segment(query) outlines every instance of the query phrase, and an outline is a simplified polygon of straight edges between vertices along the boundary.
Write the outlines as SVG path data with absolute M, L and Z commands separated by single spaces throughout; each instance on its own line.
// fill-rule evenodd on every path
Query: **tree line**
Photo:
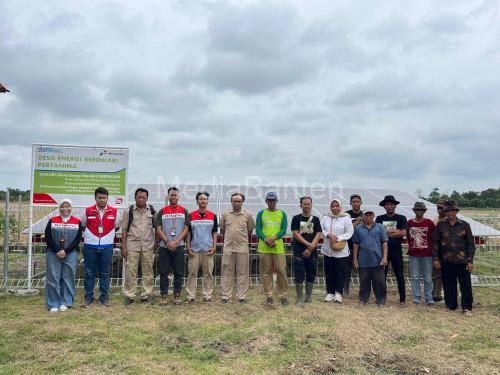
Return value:
M 437 203 L 438 200 L 442 199 L 449 200 L 453 200 L 457 203 L 459 207 L 470 208 L 500 208 L 500 188 L 495 189 L 491 188 L 479 192 L 477 191 L 470 191 L 461 193 L 454 190 L 451 194 L 447 194 L 441 193 L 439 188 L 435 187 L 431 192 L 428 197 L 421 196 L 422 199 L 425 199 L 433 203 Z

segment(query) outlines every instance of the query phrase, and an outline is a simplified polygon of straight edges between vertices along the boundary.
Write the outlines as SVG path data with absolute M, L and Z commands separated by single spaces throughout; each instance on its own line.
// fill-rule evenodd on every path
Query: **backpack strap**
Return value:
M 133 220 L 133 211 L 134 205 L 130 205 L 128 215 L 128 222 L 127 233 L 130 230 L 131 224 Z
M 133 220 L 133 211 L 134 205 L 131 205 L 129 208 L 129 218 L 127 231 L 129 231 Z M 149 204 L 149 208 L 152 215 L 152 225 L 154 229 L 155 216 L 156 212 L 153 205 Z

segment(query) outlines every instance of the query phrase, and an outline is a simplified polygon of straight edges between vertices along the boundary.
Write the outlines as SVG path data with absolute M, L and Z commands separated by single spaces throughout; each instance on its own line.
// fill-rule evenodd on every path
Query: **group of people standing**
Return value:
M 204 303 L 212 302 L 214 290 L 213 283 L 214 257 L 219 229 L 224 238 L 221 267 L 221 303 L 228 304 L 232 299 L 236 279 L 236 298 L 240 304 L 246 303 L 249 284 L 249 239 L 254 230 L 258 238 L 259 270 L 266 304 L 273 305 L 273 286 L 275 273 L 277 294 L 282 305 L 288 306 L 288 282 L 284 238 L 287 232 L 288 220 L 286 213 L 277 208 L 278 196 L 274 191 L 266 194 L 267 208 L 259 211 L 254 222 L 252 214 L 243 208 L 245 197 L 241 192 L 231 195 L 231 208 L 222 214 L 219 222 L 216 214 L 208 209 L 209 194 L 203 191 L 196 194 L 197 210 L 190 212 L 179 204 L 180 194 L 176 187 L 168 188 L 168 204 L 158 212 L 148 202 L 148 191 L 142 187 L 135 190 L 135 203 L 126 208 L 120 220 L 117 209 L 108 205 L 108 191 L 101 187 L 95 190 L 95 205 L 87 207 L 79 220 L 71 214 L 71 201 L 66 199 L 61 202 L 58 215 L 49 220 L 45 232 L 47 248 L 46 305 L 51 312 L 64 311 L 74 305 L 77 253 L 82 237 L 84 241 L 85 296 L 82 307 L 87 308 L 94 304 L 95 275 L 99 276 L 100 304 L 109 307 L 110 274 L 115 232 L 121 225 L 122 233 L 121 254 L 125 261 L 124 305 L 129 306 L 136 301 L 138 268 L 141 263 L 143 290 L 139 301 L 153 303 L 155 249 L 159 246 L 158 263 L 160 282 L 160 305 L 180 304 L 187 255 L 186 303 L 193 303 L 196 298 L 198 274 L 200 267 L 203 273 L 202 290 Z M 399 201 L 389 194 L 380 203 L 387 213 L 376 217 L 372 209 L 361 210 L 362 197 L 354 193 L 350 198 L 351 210 L 344 212 L 340 200 L 332 199 L 329 212 L 320 219 L 312 214 L 313 199 L 307 196 L 300 198 L 301 213 L 293 217 L 291 222 L 294 280 L 297 306 L 311 302 L 318 264 L 318 250 L 323 254 L 326 291 L 324 301 L 341 303 L 349 291 L 352 269 L 357 269 L 360 283 L 359 300 L 361 305 L 367 304 L 372 290 L 378 307 L 385 305 L 387 297 L 387 272 L 390 264 L 397 281 L 400 305 L 406 305 L 406 292 L 402 246 L 403 238 L 407 239 L 413 303 L 422 303 L 420 277 L 424 282 L 423 302 L 432 307 L 441 297 L 442 284 L 446 306 L 450 310 L 457 310 L 457 279 L 460 284 L 462 310 L 467 315 L 471 315 L 472 303 L 471 275 L 475 248 L 471 229 L 468 223 L 457 218 L 458 208 L 453 201 L 437 202 L 439 217 L 433 221 L 424 217 L 427 208 L 423 202 L 416 202 L 413 208 L 415 217 L 407 221 L 406 217 L 395 212 Z M 168 297 L 171 281 L 173 285 L 173 299 Z

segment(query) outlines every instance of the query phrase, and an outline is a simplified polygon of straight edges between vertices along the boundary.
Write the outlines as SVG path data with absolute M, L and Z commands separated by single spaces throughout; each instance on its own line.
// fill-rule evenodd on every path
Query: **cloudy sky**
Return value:
M 0 1 L 0 80 L 12 93 L 0 95 L 0 187 L 29 188 L 31 143 L 125 146 L 130 148 L 130 182 L 156 182 L 159 176 L 167 181 L 244 183 L 249 178 L 262 183 L 338 183 L 347 187 L 396 188 L 413 193 L 419 188 L 427 194 L 432 187 L 459 191 L 500 186 L 499 162 L 500 156 L 500 28 L 499 2 L 495 0 L 377 1 L 217 1 L 181 0 L 177 1 Z

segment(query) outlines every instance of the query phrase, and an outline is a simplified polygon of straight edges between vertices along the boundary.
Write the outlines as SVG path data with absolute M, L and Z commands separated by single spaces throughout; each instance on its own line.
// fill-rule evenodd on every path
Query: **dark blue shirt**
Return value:
M 353 237 L 353 243 L 359 245 L 358 258 L 359 267 L 374 267 L 379 266 L 383 256 L 383 243 L 388 241 L 388 237 L 383 225 L 375 222 L 370 230 L 365 224 L 361 224 L 356 227 Z

